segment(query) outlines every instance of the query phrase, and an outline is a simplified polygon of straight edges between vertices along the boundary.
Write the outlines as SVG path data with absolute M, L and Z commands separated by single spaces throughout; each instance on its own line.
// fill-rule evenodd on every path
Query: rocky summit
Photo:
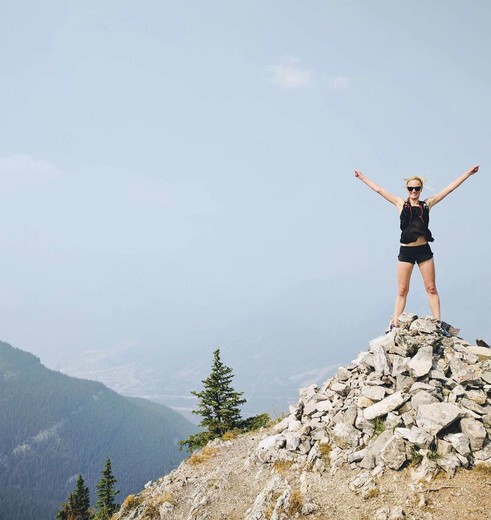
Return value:
M 321 386 L 314 385 L 301 389 L 299 402 L 290 408 L 290 414 L 268 430 L 240 436 L 236 440 L 215 442 L 183 463 L 179 468 L 125 503 L 117 518 L 131 520 L 147 518 L 166 519 L 211 519 L 280 520 L 290 518 L 375 519 L 379 520 L 414 519 L 491 518 L 491 503 L 487 498 L 491 485 L 491 348 L 482 340 L 473 345 L 458 337 L 459 330 L 448 325 L 449 337 L 444 336 L 436 320 L 405 313 L 399 328 L 372 340 L 368 348 Z

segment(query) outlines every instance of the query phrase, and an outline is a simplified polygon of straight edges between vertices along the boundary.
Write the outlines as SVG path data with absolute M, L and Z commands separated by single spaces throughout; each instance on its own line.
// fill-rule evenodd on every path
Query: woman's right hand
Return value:
M 355 177 L 362 179 L 363 175 L 361 171 L 357 170 L 355 170 Z

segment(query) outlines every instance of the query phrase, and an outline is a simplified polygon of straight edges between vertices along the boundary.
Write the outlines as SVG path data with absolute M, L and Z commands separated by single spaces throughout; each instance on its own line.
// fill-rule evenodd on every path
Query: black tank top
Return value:
M 400 215 L 400 221 L 401 237 L 400 242 L 404 244 L 415 242 L 420 236 L 424 236 L 428 242 L 434 241 L 431 232 L 428 227 L 429 223 L 429 208 L 425 201 L 419 201 L 419 206 L 411 206 L 410 202 L 406 200 Z

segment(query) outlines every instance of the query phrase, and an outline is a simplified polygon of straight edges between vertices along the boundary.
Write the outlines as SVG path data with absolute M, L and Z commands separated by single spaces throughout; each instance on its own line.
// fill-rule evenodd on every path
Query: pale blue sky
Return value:
M 491 68 L 489 61 L 491 5 L 488 1 L 272 1 L 51 1 L 45 2 L 0 0 L 0 338 L 37 354 L 54 367 L 61 353 L 75 357 L 88 348 L 104 349 L 127 344 L 163 349 L 171 347 L 173 337 L 216 328 L 247 313 L 304 280 L 342 278 L 353 304 L 339 309 L 336 293 L 328 313 L 357 316 L 365 310 L 359 302 L 388 303 L 380 312 L 382 329 L 395 295 L 395 271 L 399 232 L 396 210 L 353 177 L 355 167 L 389 190 L 404 195 L 402 177 L 416 174 L 428 177 L 428 185 L 438 191 L 474 164 L 481 164 L 481 171 L 431 212 L 435 255 L 444 316 L 464 327 L 473 314 L 489 317 L 489 159 Z M 408 310 L 428 311 L 417 274 Z M 482 327 L 476 334 L 491 334 L 489 320 Z

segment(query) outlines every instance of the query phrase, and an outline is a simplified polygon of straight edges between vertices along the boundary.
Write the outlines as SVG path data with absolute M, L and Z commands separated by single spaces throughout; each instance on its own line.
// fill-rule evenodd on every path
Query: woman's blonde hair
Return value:
M 413 177 L 405 178 L 404 179 L 406 188 L 408 184 L 408 183 L 413 180 L 416 180 L 420 182 L 422 186 L 424 186 L 426 181 L 426 178 L 418 176 L 411 176 Z

